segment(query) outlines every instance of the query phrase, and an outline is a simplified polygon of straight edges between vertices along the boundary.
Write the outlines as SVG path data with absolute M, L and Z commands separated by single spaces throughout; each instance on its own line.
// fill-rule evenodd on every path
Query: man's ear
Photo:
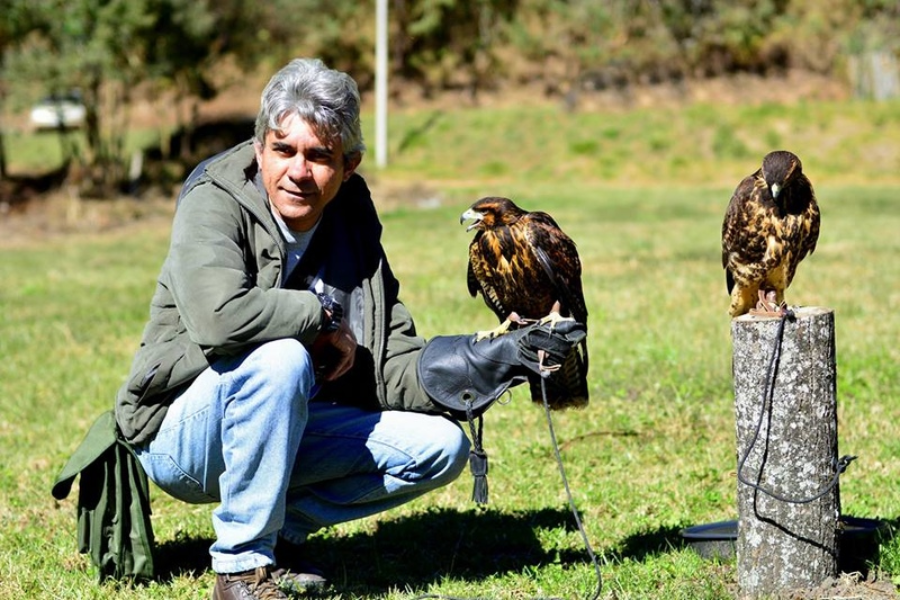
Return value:
M 344 159 L 344 172 L 343 181 L 347 181 L 354 173 L 362 161 L 362 152 L 356 152 Z

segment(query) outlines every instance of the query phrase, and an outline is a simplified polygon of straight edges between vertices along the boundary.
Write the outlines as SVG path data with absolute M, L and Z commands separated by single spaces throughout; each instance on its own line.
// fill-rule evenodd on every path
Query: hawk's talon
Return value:
M 547 377 L 551 373 L 558 371 L 562 366 L 562 364 L 552 365 L 545 365 L 544 360 L 547 356 L 547 352 L 541 348 L 537 353 L 539 361 L 538 362 L 538 366 L 542 376 Z
M 787 313 L 787 304 L 783 302 L 780 304 L 777 303 L 777 296 L 775 290 L 766 290 L 760 289 L 758 292 L 759 300 L 755 308 L 750 310 L 749 314 L 756 316 L 773 317 L 780 317 Z
M 546 316 L 537 321 L 542 325 L 550 323 L 551 327 L 551 331 L 558 324 L 564 322 L 571 321 L 575 320 L 571 317 L 563 317 L 557 310 L 553 310 Z
M 475 334 L 475 343 L 488 339 L 494 339 L 508 332 L 509 328 L 509 323 L 504 320 L 504 323 L 494 329 L 477 331 Z
M 475 337 L 475 343 L 486 339 L 494 339 L 509 332 L 513 325 L 519 326 L 527 324 L 530 320 L 524 319 L 514 312 L 512 312 L 502 323 L 495 328 L 490 330 L 484 330 L 476 332 Z

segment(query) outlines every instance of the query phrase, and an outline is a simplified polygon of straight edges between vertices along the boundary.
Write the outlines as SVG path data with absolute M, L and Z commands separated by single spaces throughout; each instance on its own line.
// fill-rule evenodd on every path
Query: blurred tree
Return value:
M 392 63 L 396 74 L 408 81 L 421 83 L 426 97 L 441 89 L 456 88 L 468 89 L 471 98 L 476 99 L 479 90 L 490 87 L 503 78 L 497 53 L 505 23 L 511 20 L 519 6 L 519 0 L 394 0 L 392 17 L 393 25 Z
M 894 0 L 648 0 L 522 0 L 506 31 L 515 55 L 529 60 L 518 62 L 517 69 L 507 71 L 522 79 L 541 78 L 549 92 L 574 97 L 583 90 L 615 89 L 627 96 L 629 86 L 635 83 L 677 82 L 684 78 L 715 77 L 744 71 L 764 75 L 781 73 L 790 68 L 799 68 L 839 77 L 850 46 L 876 46 L 896 57 L 900 44 L 900 4 Z
M 255 65 L 296 34 L 292 28 L 302 16 L 290 9 L 288 0 L 277 0 L 271 4 L 242 0 L 4 0 L 11 15 L 28 14 L 17 26 L 4 55 L 3 82 L 35 96 L 79 89 L 86 108 L 83 149 L 71 155 L 78 168 L 72 171 L 71 182 L 77 182 L 83 194 L 108 197 L 126 182 L 125 136 L 129 128 L 130 110 L 137 93 L 154 96 L 173 95 L 175 110 L 185 99 L 206 100 L 217 94 L 217 69 L 230 55 L 239 68 Z M 194 111 L 182 120 L 193 124 Z
M 67 160 L 75 158 L 78 162 L 77 176 L 89 190 L 104 190 L 109 183 L 121 180 L 122 165 L 114 159 L 121 146 L 121 135 L 114 126 L 108 134 L 101 129 L 101 114 L 116 122 L 121 107 L 140 78 L 138 49 L 134 43 L 135 32 L 142 24 L 149 27 L 148 16 L 141 13 L 145 3 L 124 1 L 100 3 L 83 0 L 68 1 L 50 0 L 11 0 L 18 8 L 26 5 L 30 15 L 29 29 L 25 31 L 12 51 L 7 53 L 4 68 L 4 79 L 12 86 L 18 86 L 38 94 L 61 94 L 77 88 L 81 93 L 86 110 L 84 126 L 86 143 L 83 153 L 76 154 L 74 147 L 66 156 Z M 101 113 L 101 104 L 105 98 L 107 107 Z M 35 82 L 41 82 L 42 89 L 35 89 Z
M 362 89 L 368 89 L 374 82 L 375 13 L 375 2 L 359 2 L 355 0 L 277 0 L 268 7 L 269 16 L 266 20 L 270 27 L 289 27 L 289 31 L 268 28 L 268 31 L 284 40 L 284 47 L 292 52 L 291 57 L 298 55 L 317 56 L 331 67 L 347 72 L 352 75 Z M 284 19 L 283 15 L 295 15 L 293 23 Z
M 0 66 L 2 66 L 8 49 L 16 45 L 32 27 L 31 13 L 23 2 L 12 0 L 0 0 L 0 13 L 3 17 L 0 21 Z M 0 127 L 0 179 L 4 179 L 8 176 L 4 134 L 5 127 Z M 0 78 L 0 113 L 3 112 L 8 94 L 8 86 Z
M 523 4 L 508 29 L 510 41 L 532 70 L 531 74 L 525 74 L 523 79 L 538 79 L 544 82 L 546 92 L 551 95 L 562 94 L 570 108 L 574 107 L 583 89 L 624 89 L 631 83 L 635 72 L 628 60 L 637 50 L 636 37 L 628 28 L 645 29 L 645 18 L 638 12 L 633 12 L 623 19 L 623 13 L 629 12 L 629 2 L 595 2 L 591 0 L 522 0 Z
M 76 158 L 77 166 L 72 175 L 85 193 L 102 195 L 123 180 L 124 164 L 122 158 L 126 109 L 134 89 L 142 80 L 146 71 L 145 51 L 150 39 L 141 39 L 142 33 L 152 30 L 154 19 L 146 0 L 9 0 L 16 8 L 25 7 L 30 17 L 29 27 L 6 54 L 3 74 L 6 82 L 34 94 L 61 93 L 76 89 L 80 91 L 86 110 L 84 125 L 84 150 L 66 158 Z
M 739 71 L 763 73 L 782 70 L 786 67 L 784 54 L 772 44 L 771 34 L 788 4 L 787 0 L 670 0 L 663 5 L 671 10 L 664 12 L 669 29 L 679 44 L 680 51 L 692 75 L 704 77 L 720 75 Z M 685 21 L 691 24 L 685 28 Z

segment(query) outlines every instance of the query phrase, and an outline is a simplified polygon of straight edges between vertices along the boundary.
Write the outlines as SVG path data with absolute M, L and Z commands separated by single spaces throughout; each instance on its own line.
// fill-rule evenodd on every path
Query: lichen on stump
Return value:
M 808 307 L 793 309 L 794 319 L 785 319 L 779 345 L 780 319 L 744 315 L 731 320 L 738 466 L 744 459 L 737 487 L 739 522 L 736 548 L 739 597 L 754 598 L 777 596 L 791 590 L 812 587 L 838 574 L 838 521 L 840 514 L 839 486 L 830 487 L 838 473 L 837 442 L 836 369 L 833 310 Z M 754 484 L 783 499 L 774 497 L 749 484 Z M 796 503 L 824 493 L 812 502 Z M 776 348 L 780 353 L 771 370 Z

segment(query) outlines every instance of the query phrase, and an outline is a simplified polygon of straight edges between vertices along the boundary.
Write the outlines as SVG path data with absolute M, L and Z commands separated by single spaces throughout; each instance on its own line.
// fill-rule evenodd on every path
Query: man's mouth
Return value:
M 284 193 L 296 201 L 300 201 L 309 202 L 315 198 L 315 192 L 311 191 L 300 190 L 281 188 Z

